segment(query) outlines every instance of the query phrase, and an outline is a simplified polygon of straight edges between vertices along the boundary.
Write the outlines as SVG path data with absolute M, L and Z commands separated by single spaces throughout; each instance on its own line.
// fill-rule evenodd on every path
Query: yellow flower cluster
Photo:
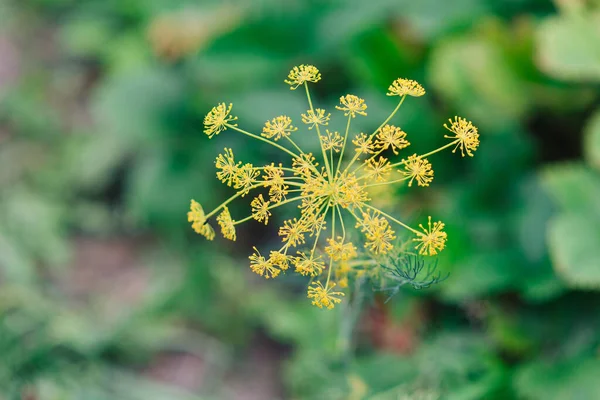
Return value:
M 274 208 L 293 203 L 299 210 L 299 216 L 285 221 L 279 228 L 281 247 L 264 256 L 255 248 L 249 259 L 251 271 L 270 280 L 291 268 L 300 275 L 310 277 L 307 295 L 317 307 L 330 309 L 340 302 L 344 293 L 333 289 L 347 287 L 350 274 L 360 275 L 366 270 L 361 267 L 373 266 L 373 257 L 390 253 L 396 246 L 396 226 L 413 233 L 414 250 L 422 255 L 434 256 L 445 248 L 447 239 L 443 222 L 429 219 L 426 227 L 420 224 L 418 230 L 370 204 L 370 192 L 378 186 L 402 183 L 427 187 L 433 181 L 434 171 L 427 157 L 453 146 L 453 152 L 460 148 L 462 156 L 472 156 L 480 143 L 477 128 L 464 118 L 456 117 L 443 127 L 453 134 L 443 136 L 451 142 L 425 154 L 414 154 L 398 161 L 390 160 L 410 145 L 406 132 L 390 123 L 408 96 L 418 97 L 425 94 L 423 87 L 414 80 L 397 79 L 390 85 L 387 95 L 400 97 L 395 108 L 384 122 L 370 134 L 351 132 L 351 121 L 358 116 L 366 116 L 367 105 L 363 99 L 351 94 L 342 96 L 337 108 L 347 119 L 345 133 L 322 130 L 329 122 L 331 115 L 325 109 L 314 108 L 308 84 L 318 82 L 322 77 L 315 66 L 301 65 L 293 68 L 285 82 L 294 90 L 303 85 L 306 91 L 308 109 L 300 118 L 309 130 L 315 130 L 320 146 L 320 155 L 305 152 L 293 139 L 297 129 L 289 116 L 281 115 L 266 122 L 260 135 L 239 128 L 231 114 L 232 106 L 221 103 L 210 111 L 204 120 L 205 132 L 209 139 L 228 129 L 269 144 L 290 157 L 289 166 L 271 164 L 261 167 L 235 160 L 232 148 L 226 148 L 216 159 L 217 179 L 236 190 L 235 194 L 206 215 L 199 203 L 193 201 L 187 218 L 196 232 L 212 240 L 216 234 L 207 221 L 220 212 L 216 219 L 225 238 L 236 241 L 236 225 L 253 219 L 268 225 Z M 239 197 L 243 197 L 255 190 L 261 191 L 250 201 L 251 215 L 239 220 L 232 219 L 227 204 Z M 354 242 L 350 240 L 352 227 L 361 234 L 364 251 L 360 252 Z M 350 142 L 355 151 L 347 151 Z M 320 242 L 326 242 L 321 251 Z

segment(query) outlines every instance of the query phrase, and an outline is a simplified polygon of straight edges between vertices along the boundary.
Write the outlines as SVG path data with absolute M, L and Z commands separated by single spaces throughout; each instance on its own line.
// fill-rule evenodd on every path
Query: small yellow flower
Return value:
M 338 153 L 342 148 L 344 143 L 344 139 L 340 136 L 338 132 L 333 132 L 333 133 L 326 129 L 326 135 L 321 135 L 321 142 L 324 150 L 332 150 Z
M 338 178 L 340 182 L 338 192 L 336 198 L 342 208 L 355 207 L 360 207 L 360 205 L 370 200 L 364 186 L 358 180 L 354 174 L 343 173 Z
M 342 237 L 338 237 L 337 240 L 332 238 L 327 239 L 329 246 L 325 247 L 325 251 L 333 261 L 346 261 L 356 257 L 357 255 L 357 250 L 355 246 L 350 242 L 344 243 Z
M 318 125 L 322 125 L 324 126 L 328 125 L 328 122 L 331 114 L 328 113 L 323 109 L 318 108 L 314 110 L 307 110 L 307 114 L 301 114 L 302 122 L 309 125 L 308 129 L 312 129 Z
M 293 261 L 293 259 L 285 254 L 284 254 L 279 251 L 271 251 L 270 254 L 269 262 L 273 265 L 278 267 L 282 270 L 284 271 L 288 269 L 289 268 L 289 264 Z
M 284 226 L 280 227 L 279 232 L 279 236 L 282 236 L 282 241 L 291 247 L 295 247 L 299 244 L 305 243 L 305 239 L 304 234 L 306 230 L 303 224 L 295 218 L 292 220 L 288 220 L 284 221 Z
M 407 177 L 411 178 L 408 184 L 409 187 L 412 186 L 413 180 L 417 180 L 418 185 L 424 187 L 429 186 L 429 183 L 433 181 L 434 172 L 432 169 L 431 163 L 426 159 L 420 157 L 416 154 L 412 154 L 407 160 L 403 160 L 405 169 L 404 171 L 400 171 Z
M 263 187 L 269 187 L 269 196 L 271 201 L 277 203 L 284 199 L 288 193 L 289 186 L 285 184 L 284 175 L 281 164 L 280 163 L 278 167 L 273 164 L 264 167 L 263 182 L 264 180 Z
M 417 82 L 413 80 L 398 78 L 389 86 L 387 96 L 403 96 L 407 95 L 415 97 L 419 97 L 425 95 L 425 89 Z
M 261 193 L 251 201 L 252 217 L 259 222 L 264 222 L 265 225 L 267 225 L 271 213 L 269 209 L 270 202 L 264 200 Z
M 190 210 L 187 215 L 188 215 L 188 222 L 192 222 L 192 227 L 195 232 L 202 235 L 209 240 L 213 240 L 215 236 L 215 233 L 212 227 L 208 224 L 202 207 L 199 203 L 194 200 L 191 200 Z
M 380 218 L 379 223 L 374 226 L 373 229 L 366 233 L 367 242 L 365 243 L 365 247 L 377 254 L 385 254 L 393 248 L 392 241 L 396 239 L 395 232 L 391 228 L 388 221 L 384 218 Z
M 249 255 L 250 263 L 250 267 L 252 271 L 261 276 L 263 276 L 267 279 L 274 278 L 280 274 L 281 270 L 275 267 L 270 261 L 265 259 L 255 247 L 254 248 L 255 254 Z
M 248 163 L 240 167 L 239 167 L 236 175 L 234 179 L 234 188 L 240 190 L 242 197 L 249 193 L 251 187 L 257 183 L 256 178 L 260 175 L 259 171 L 254 169 L 253 164 Z
M 445 225 L 442 221 L 435 222 L 432 227 L 431 216 L 428 217 L 428 226 L 427 230 L 421 223 L 419 226 L 424 232 L 417 235 L 418 237 L 412 240 L 419 242 L 415 247 L 421 255 L 435 255 L 439 252 L 444 249 L 447 238 L 447 233 L 443 231 Z
M 341 106 L 336 106 L 336 109 L 343 111 L 345 116 L 350 116 L 355 119 L 356 114 L 365 116 L 368 114 L 364 111 L 368 108 L 364 100 L 354 95 L 348 94 L 348 95 L 340 97 Z
M 313 282 L 308 289 L 308 293 L 307 298 L 313 299 L 312 304 L 320 308 L 334 309 L 335 304 L 340 304 L 341 300 L 337 297 L 345 296 L 343 292 L 332 291 L 336 284 L 334 283 L 325 288 L 321 282 Z
M 288 79 L 284 81 L 286 83 L 290 85 L 290 89 L 294 90 L 298 88 L 298 86 L 302 85 L 306 82 L 311 82 L 316 83 L 321 79 L 321 75 L 319 71 L 314 65 L 302 65 L 293 67 L 288 76 Z
M 385 158 L 381 156 L 377 160 L 373 157 L 365 161 L 367 169 L 367 173 L 370 178 L 374 179 L 379 182 L 382 182 L 386 180 L 392 170 L 390 162 Z
M 375 147 L 380 151 L 387 150 L 385 149 L 391 148 L 394 154 L 398 155 L 397 149 L 403 149 L 409 146 L 410 144 L 406 139 L 406 133 L 399 128 L 395 126 L 391 125 L 386 125 L 378 131 L 376 136 Z
M 275 141 L 279 140 L 281 138 L 289 137 L 291 133 L 298 129 L 292 125 L 292 121 L 290 117 L 284 116 L 279 116 L 266 122 L 261 135 L 264 137 L 272 139 Z
M 231 186 L 238 172 L 241 162 L 235 162 L 233 152 L 231 148 L 225 148 L 224 153 L 217 156 L 215 163 L 216 168 L 220 170 L 216 172 L 217 177 L 221 182 L 225 183 L 229 186 Z
M 363 154 L 375 153 L 375 146 L 372 140 L 363 133 L 359 133 L 361 134 L 355 136 L 355 139 L 351 141 L 356 147 L 355 151 L 358 153 Z
M 204 121 L 204 126 L 205 128 L 204 133 L 210 138 L 218 134 L 227 129 L 226 125 L 237 126 L 237 124 L 231 124 L 231 122 L 237 120 L 237 118 L 230 115 L 232 104 L 228 106 L 224 103 L 220 103 L 220 104 L 212 108 L 210 112 L 205 116 Z
M 231 217 L 228 207 L 224 206 L 223 211 L 216 217 L 217 221 L 221 228 L 223 236 L 227 239 L 234 241 L 236 240 L 236 232 L 234 222 Z
M 314 172 L 319 164 L 315 160 L 314 156 L 310 153 L 303 153 L 296 157 L 292 161 L 292 166 L 295 175 L 306 176 L 310 176 L 313 170 Z
M 453 150 L 453 154 L 460 146 L 462 158 L 466 154 L 472 157 L 473 153 L 471 152 L 476 151 L 479 144 L 479 138 L 478 129 L 469 121 L 456 115 L 454 121 L 449 118 L 450 126 L 444 124 L 445 128 L 454 134 L 454 136 L 445 135 L 444 138 L 454 139 L 457 141 L 457 145 Z
M 325 268 L 325 264 L 321 261 L 320 262 L 320 257 L 315 257 L 313 252 L 309 255 L 303 252 L 298 252 L 299 257 L 296 257 L 294 261 L 295 268 L 295 272 L 296 272 L 304 276 L 315 276 L 320 275 L 324 268 Z

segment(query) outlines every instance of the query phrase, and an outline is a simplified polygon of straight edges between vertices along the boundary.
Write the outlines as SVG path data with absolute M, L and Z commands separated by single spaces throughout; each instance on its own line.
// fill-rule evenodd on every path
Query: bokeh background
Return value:
M 187 1 L 183 0 L 0 0 L 0 398 L 33 400 L 336 399 L 600 399 L 600 48 L 600 2 L 596 0 L 338 0 Z M 451 276 L 429 290 L 404 289 L 387 303 L 385 293 L 366 293 L 362 306 L 318 310 L 305 297 L 305 281 L 284 279 L 266 282 L 249 271 L 247 257 L 253 245 L 269 246 L 276 238 L 275 227 L 245 223 L 235 244 L 219 238 L 210 243 L 193 233 L 185 219 L 191 197 L 210 208 L 229 196 L 230 191 L 215 179 L 213 159 L 227 145 L 241 159 L 258 164 L 278 160 L 271 149 L 228 131 L 209 141 L 202 131 L 202 117 L 219 101 L 232 102 L 243 127 L 256 132 L 267 119 L 284 113 L 297 117 L 305 108 L 305 99 L 282 83 L 291 67 L 305 62 L 320 67 L 324 79 L 314 87 L 317 103 L 331 110 L 342 94 L 353 93 L 367 99 L 370 125 L 376 126 L 395 104 L 384 93 L 395 77 L 417 79 L 429 91 L 425 97 L 407 100 L 396 120 L 419 151 L 443 144 L 443 123 L 454 114 L 465 116 L 480 128 L 481 144 L 473 160 L 448 153 L 431 158 L 437 177 L 430 188 L 384 192 L 381 197 L 396 214 L 420 220 L 431 214 L 447 223 L 449 245 L 439 258 L 440 268 Z M 235 215 L 246 215 L 249 206 L 243 202 L 231 208 Z M 280 224 L 285 213 L 274 216 Z

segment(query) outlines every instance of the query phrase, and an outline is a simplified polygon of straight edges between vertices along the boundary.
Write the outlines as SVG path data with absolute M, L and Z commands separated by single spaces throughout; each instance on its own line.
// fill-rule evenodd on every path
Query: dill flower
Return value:
M 309 255 L 303 252 L 298 252 L 299 257 L 295 258 L 294 262 L 295 266 L 295 271 L 304 276 L 318 276 L 322 272 L 326 265 L 321 261 L 320 262 L 320 257 L 316 257 L 312 251 Z
M 479 144 L 479 138 L 478 129 L 469 121 L 456 115 L 454 121 L 449 118 L 450 126 L 444 124 L 445 128 L 454 134 L 454 136 L 444 135 L 445 138 L 455 139 L 456 146 L 453 150 L 453 154 L 460 146 L 462 158 L 466 154 L 472 157 L 474 152 L 477 148 Z
M 290 85 L 290 89 L 293 90 L 297 89 L 299 86 L 304 84 L 307 82 L 311 82 L 316 83 L 321 79 L 321 75 L 318 69 L 311 65 L 301 65 L 293 68 L 290 72 L 287 80 L 283 81 Z
M 306 233 L 306 230 L 302 222 L 295 219 L 285 221 L 283 226 L 279 229 L 279 235 L 282 236 L 282 241 L 286 243 L 291 247 L 295 247 L 299 244 L 305 243 L 304 233 Z
M 275 142 L 281 138 L 289 137 L 291 133 L 298 129 L 292 125 L 292 121 L 290 117 L 284 116 L 279 116 L 269 121 L 266 122 L 261 135 L 267 138 L 272 138 Z
M 289 267 L 290 262 L 293 262 L 293 259 L 279 251 L 271 251 L 270 254 L 269 262 L 273 265 L 278 267 L 282 270 L 284 271 L 288 269 Z
M 224 148 L 224 154 L 218 155 L 215 161 L 215 165 L 218 170 L 216 174 L 218 179 L 229 186 L 231 186 L 235 179 L 238 173 L 241 162 L 235 162 L 233 152 L 231 148 Z
M 356 135 L 352 142 L 355 146 L 355 151 L 360 154 L 364 154 L 375 153 L 375 145 L 371 139 L 367 137 L 363 132 L 358 135 Z
M 271 213 L 269 209 L 270 202 L 264 200 L 262 194 L 260 194 L 251 201 L 252 217 L 259 222 L 264 222 L 265 225 L 267 225 Z
M 405 170 L 401 171 L 405 176 L 410 178 L 408 185 L 410 187 L 415 179 L 416 179 L 419 186 L 429 186 L 429 183 L 433 181 L 434 172 L 432 169 L 431 163 L 426 159 L 413 154 L 406 160 L 404 164 Z
M 428 228 L 424 228 L 422 224 L 418 225 L 423 231 L 423 233 L 418 233 L 417 238 L 412 239 L 418 243 L 415 247 L 419 252 L 419 254 L 426 255 L 435 255 L 440 251 L 444 249 L 447 238 L 447 234 L 443 230 L 445 225 L 442 221 L 435 222 L 432 227 L 431 216 L 428 217 Z
M 301 114 L 302 122 L 309 125 L 308 129 L 312 129 L 319 125 L 328 126 L 328 122 L 331 114 L 325 114 L 326 110 L 318 108 L 314 110 L 307 110 L 307 114 Z
M 217 218 L 217 221 L 221 228 L 223 236 L 227 239 L 234 241 L 236 240 L 236 233 L 234 221 L 232 219 L 228 208 L 225 206 L 222 211 Z
M 320 308 L 334 309 L 335 304 L 341 303 L 341 299 L 338 297 L 343 297 L 345 293 L 341 292 L 333 291 L 333 289 L 336 285 L 335 283 L 325 286 L 320 282 L 313 282 L 308 289 L 308 293 L 307 297 L 313 300 L 312 304 Z
M 255 254 L 249 255 L 250 263 L 250 267 L 252 271 L 261 276 L 263 276 L 267 279 L 277 277 L 281 271 L 281 270 L 276 267 L 268 260 L 263 257 L 258 250 L 254 247 Z
M 240 189 L 241 196 L 243 197 L 248 194 L 251 189 L 257 181 L 256 179 L 260 174 L 260 172 L 254 169 L 253 164 L 247 163 L 237 169 L 237 173 L 233 179 L 235 189 Z
M 253 219 L 264 224 L 269 223 L 273 209 L 287 205 L 295 207 L 298 216 L 285 220 L 279 228 L 280 248 L 270 249 L 268 258 L 261 255 L 257 248 L 249 258 L 251 270 L 266 278 L 275 278 L 283 271 L 309 277 L 308 296 L 317 307 L 330 309 L 340 302 L 344 292 L 333 291 L 337 281 L 338 288 L 347 288 L 350 277 L 370 276 L 375 281 L 382 277 L 376 261 L 397 251 L 404 251 L 396 242 L 396 229 L 404 229 L 413 235 L 413 244 L 420 255 L 434 256 L 444 249 L 447 238 L 442 221 L 432 222 L 429 216 L 427 228 L 420 224 L 418 230 L 370 203 L 380 186 L 399 184 L 428 186 L 434 177 L 429 157 L 454 145 L 454 153 L 460 146 L 462 155 L 472 156 L 479 144 L 478 129 L 465 119 L 457 117 L 444 127 L 452 133 L 450 143 L 423 154 L 414 154 L 400 160 L 391 158 L 410 145 L 405 132 L 391 123 L 407 96 L 420 97 L 426 92 L 416 81 L 398 78 L 389 88 L 388 96 L 401 96 L 394 110 L 376 130 L 368 134 L 352 130 L 352 123 L 356 115 L 367 115 L 365 101 L 353 95 L 342 96 L 336 109 L 347 118 L 345 132 L 332 132 L 322 127 L 328 125 L 331 115 L 313 105 L 308 84 L 320 81 L 321 75 L 314 66 L 302 65 L 292 69 L 286 81 L 293 90 L 304 85 L 309 110 L 300 116 L 308 131 L 314 130 L 320 148 L 315 154 L 304 151 L 293 139 L 291 133 L 297 130 L 289 116 L 281 115 L 266 122 L 260 134 L 251 133 L 232 123 L 238 119 L 230 115 L 231 108 L 222 103 L 213 108 L 205 118 L 205 132 L 210 138 L 226 129 L 270 145 L 288 158 L 286 163 L 256 166 L 236 160 L 232 149 L 228 148 L 214 160 L 218 179 L 236 191 L 208 214 L 192 199 L 188 219 L 194 231 L 212 240 L 216 234 L 207 221 L 215 217 L 225 238 L 236 240 L 236 225 Z M 256 193 L 250 202 L 251 212 L 249 216 L 234 221 L 227 206 L 234 200 L 268 188 L 268 200 L 264 193 Z M 363 245 L 360 251 L 352 231 L 356 230 Z M 381 154 L 390 150 L 388 159 Z M 354 150 L 347 149 L 349 141 Z
M 331 238 L 327 239 L 329 246 L 325 247 L 325 251 L 333 261 L 346 261 L 351 259 L 357 257 L 357 248 L 350 242 L 344 243 L 344 240 L 341 236 L 336 239 Z
M 212 241 L 215 237 L 215 233 L 212 227 L 207 223 L 207 219 L 204 212 L 202 207 L 199 203 L 194 200 L 191 200 L 190 210 L 187 215 L 188 215 L 188 222 L 192 222 L 192 227 L 194 231 Z
M 340 102 L 341 106 L 336 106 L 335 108 L 341 111 L 344 111 L 344 116 L 350 116 L 355 119 L 357 113 L 358 114 L 364 116 L 368 114 L 364 111 L 368 108 L 364 100 L 354 95 L 348 94 L 348 95 L 340 97 Z
M 340 136 L 338 132 L 333 132 L 333 133 L 326 129 L 326 135 L 321 135 L 321 142 L 324 150 L 332 150 L 338 153 L 342 149 L 344 141 L 342 137 Z
M 205 128 L 204 133 L 210 138 L 218 134 L 227 129 L 227 125 L 238 126 L 235 124 L 229 124 L 233 121 L 237 120 L 237 118 L 230 115 L 232 107 L 231 102 L 228 107 L 225 103 L 221 103 L 213 108 L 205 117 L 204 120 L 204 126 Z
M 413 80 L 400 78 L 397 79 L 389 86 L 387 96 L 403 96 L 410 95 L 408 96 L 418 97 L 422 96 L 426 93 L 424 88 L 417 82 Z
M 386 125 L 380 129 L 376 136 L 375 147 L 380 151 L 386 150 L 389 148 L 391 148 L 394 154 L 398 156 L 398 149 L 402 149 L 407 147 L 411 144 L 406 140 L 406 133 L 399 128 L 391 125 Z
M 380 155 L 379 159 L 371 158 L 366 161 L 366 165 L 369 176 L 375 179 L 376 181 L 381 182 L 385 181 L 387 177 L 392 171 L 392 167 L 389 161 Z

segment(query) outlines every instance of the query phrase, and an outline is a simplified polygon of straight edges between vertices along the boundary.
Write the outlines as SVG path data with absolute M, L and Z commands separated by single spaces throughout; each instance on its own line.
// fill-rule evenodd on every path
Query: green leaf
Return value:
M 590 220 L 589 215 L 566 213 L 557 216 L 550 220 L 548 227 L 548 243 L 551 256 L 556 271 L 570 286 L 589 289 L 600 289 L 600 224 L 596 221 Z
M 600 22 L 600 13 L 581 15 L 572 13 L 568 15 L 547 19 L 541 25 L 537 33 L 537 42 L 538 48 L 537 61 L 540 68 L 550 75 L 561 79 L 573 81 L 600 81 Z
M 569 399 L 574 400 L 600 399 L 600 381 L 598 377 L 600 373 L 600 359 L 587 359 L 585 360 L 572 360 L 560 363 L 546 363 L 536 362 L 525 366 L 518 370 L 515 376 L 514 383 L 515 388 L 520 398 L 527 399 L 561 400 Z
M 596 169 L 600 171 L 600 110 L 598 110 L 590 120 L 587 125 L 584 134 L 584 150 L 586 158 L 589 164 Z
M 582 164 L 560 164 L 545 169 L 542 173 L 542 183 L 553 199 L 562 210 L 572 212 L 580 212 L 589 216 L 593 216 L 600 217 L 600 188 L 600 177 L 587 168 Z

